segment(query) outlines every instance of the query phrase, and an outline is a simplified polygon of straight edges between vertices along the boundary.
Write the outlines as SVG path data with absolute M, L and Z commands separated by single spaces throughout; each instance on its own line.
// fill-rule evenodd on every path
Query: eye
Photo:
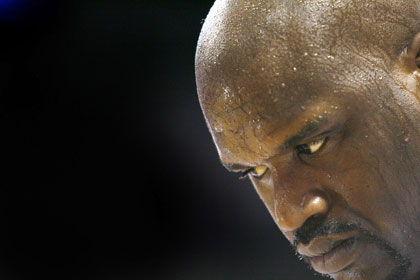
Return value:
M 261 165 L 254 168 L 249 169 L 242 173 L 241 177 L 239 178 L 245 178 L 249 173 L 252 176 L 256 178 L 260 178 L 265 174 L 269 167 Z
M 296 146 L 296 150 L 298 153 L 299 154 L 303 154 L 310 155 L 315 153 L 321 149 L 324 144 L 326 140 L 326 137 L 323 138 L 319 139 L 318 139 L 311 142 L 299 145 Z

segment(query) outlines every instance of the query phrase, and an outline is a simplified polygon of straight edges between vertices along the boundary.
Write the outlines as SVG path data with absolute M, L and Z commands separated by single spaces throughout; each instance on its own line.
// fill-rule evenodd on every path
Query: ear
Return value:
M 410 73 L 416 74 L 420 77 L 419 71 L 417 70 L 420 70 L 420 33 L 417 33 L 414 37 L 411 43 L 408 47 L 406 51 L 402 55 L 402 62 L 405 69 Z

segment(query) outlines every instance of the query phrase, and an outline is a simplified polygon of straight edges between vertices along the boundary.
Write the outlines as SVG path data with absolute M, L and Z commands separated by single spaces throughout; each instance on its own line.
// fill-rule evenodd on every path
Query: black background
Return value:
M 294 255 L 293 250 L 277 228 L 248 181 L 240 180 L 223 169 L 201 113 L 196 95 L 194 72 L 195 48 L 202 22 L 213 2 L 209 0 L 159 1 L 94 1 L 0 0 L 0 104 L 2 176 L 0 195 L 0 279 L 161 279 L 180 280 L 317 279 Z

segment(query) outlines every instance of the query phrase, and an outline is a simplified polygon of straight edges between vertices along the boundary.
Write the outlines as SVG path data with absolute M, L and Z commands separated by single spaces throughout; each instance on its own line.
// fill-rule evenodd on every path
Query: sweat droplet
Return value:
M 222 133 L 223 131 L 223 129 L 221 127 L 217 126 L 215 126 L 215 131 L 218 133 Z
M 293 71 L 296 72 L 297 70 L 297 68 L 295 67 L 293 67 Z
M 283 82 L 281 85 L 282 88 L 285 88 L 286 86 L 285 82 L 284 84 Z

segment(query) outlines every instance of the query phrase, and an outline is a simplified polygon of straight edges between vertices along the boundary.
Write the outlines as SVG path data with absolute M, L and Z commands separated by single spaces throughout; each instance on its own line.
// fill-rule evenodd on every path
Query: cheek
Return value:
M 331 181 L 329 186 L 335 193 L 338 196 L 337 201 L 344 201 L 346 205 L 343 206 L 353 209 L 367 217 L 370 217 L 371 219 L 379 213 L 383 215 L 384 206 L 389 203 L 387 196 L 382 190 L 386 184 L 381 176 L 378 175 L 374 170 L 367 167 L 360 161 L 358 165 L 347 169 L 343 172 L 335 172 L 335 175 Z
M 399 208 L 399 201 L 401 201 L 401 192 L 397 191 L 399 187 L 394 175 L 396 166 L 391 166 L 387 154 L 381 151 L 381 147 L 367 147 L 366 141 L 360 140 L 352 143 L 348 141 L 343 141 L 340 149 L 332 156 L 324 161 L 320 168 L 323 173 L 327 174 L 322 183 L 327 187 L 334 197 L 334 202 L 336 207 L 354 212 L 359 214 L 369 221 L 378 231 L 383 232 L 392 231 L 392 227 L 398 223 L 398 216 L 402 214 Z M 363 143 L 363 145 L 358 145 L 353 143 Z
M 254 178 L 251 177 L 251 181 L 256 191 L 261 199 L 262 200 L 272 216 L 274 215 L 274 189 L 271 176 L 266 176 L 270 174 L 266 174 L 262 180 L 258 180 Z

